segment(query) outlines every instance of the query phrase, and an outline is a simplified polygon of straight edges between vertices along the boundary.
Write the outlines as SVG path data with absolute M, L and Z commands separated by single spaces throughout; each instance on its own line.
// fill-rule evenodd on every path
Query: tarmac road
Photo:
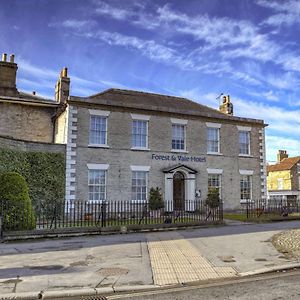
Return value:
M 239 276 L 247 275 L 255 270 L 257 274 L 263 269 L 277 268 L 288 265 L 293 266 L 300 261 L 286 257 L 275 249 L 271 242 L 272 235 L 282 231 L 293 228 L 300 228 L 300 221 L 263 224 L 234 224 L 230 226 L 190 229 L 173 232 L 142 233 L 118 235 L 69 238 L 20 242 L 15 242 L 0 244 L 0 296 L 14 296 L 19 293 L 58 292 L 65 292 L 71 290 L 81 291 L 85 289 L 107 289 L 114 290 L 124 288 L 149 286 L 156 284 L 153 280 L 153 261 L 164 262 L 156 257 L 156 253 L 149 254 L 149 237 L 158 245 L 160 250 L 169 249 L 172 244 L 171 250 L 180 255 L 179 260 L 174 255 L 174 260 L 168 263 L 166 270 L 174 269 L 178 277 L 182 278 L 190 273 L 185 266 L 185 254 L 189 253 L 189 248 L 198 253 L 195 257 L 201 257 L 208 261 L 213 268 L 234 268 Z M 179 282 L 188 282 L 193 280 L 184 280 Z M 175 232 L 178 238 L 174 238 Z
M 208 300 L 212 299 L 219 300 L 233 300 L 237 299 L 248 300 L 276 300 L 283 299 L 287 300 L 300 299 L 300 270 L 295 271 L 284 272 L 262 275 L 240 280 L 235 280 L 225 281 L 217 283 L 176 289 L 144 293 L 139 293 L 135 295 L 118 295 L 108 296 L 107 299 L 110 300 L 123 299 L 130 300 L 165 300 L 169 299 L 178 300 Z M 86 300 L 83 297 L 82 300 Z

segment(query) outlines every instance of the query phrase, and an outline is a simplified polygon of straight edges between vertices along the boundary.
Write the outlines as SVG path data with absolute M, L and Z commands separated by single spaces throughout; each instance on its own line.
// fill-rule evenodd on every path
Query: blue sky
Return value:
M 72 84 L 71 95 L 87 96 L 111 87 L 134 89 L 187 97 L 204 104 L 217 108 L 218 104 L 216 98 L 220 93 L 229 94 L 234 105 L 234 115 L 263 119 L 270 125 L 267 129 L 267 160 L 272 161 L 276 160 L 276 150 L 287 149 L 290 155 L 300 155 L 299 125 L 300 119 L 300 1 L 240 0 L 139 1 L 111 0 L 0 0 L 0 52 L 15 53 L 19 67 L 17 84 L 19 89 L 25 91 L 36 91 L 41 96 L 53 97 L 55 82 L 62 67 L 68 66 Z

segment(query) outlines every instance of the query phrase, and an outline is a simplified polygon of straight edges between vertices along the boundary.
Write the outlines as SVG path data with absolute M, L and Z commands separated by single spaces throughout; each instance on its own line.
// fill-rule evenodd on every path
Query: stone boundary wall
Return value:
M 18 139 L 13 138 L 8 136 L 4 136 L 0 135 L 0 148 L 7 149 L 23 151 L 28 152 L 36 152 L 63 153 L 65 154 L 66 149 L 66 145 L 62 144 L 56 144 L 40 142 L 35 142 Z

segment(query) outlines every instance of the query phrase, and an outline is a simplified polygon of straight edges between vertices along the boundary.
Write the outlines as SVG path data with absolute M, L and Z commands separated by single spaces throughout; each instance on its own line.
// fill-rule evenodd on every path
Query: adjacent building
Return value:
M 269 165 L 267 168 L 267 179 L 268 197 L 270 201 L 275 200 L 279 200 L 289 205 L 290 204 L 292 205 L 295 201 L 300 199 L 300 156 L 294 157 L 288 157 L 287 151 L 283 150 L 279 150 L 277 156 L 277 163 L 273 165 Z
M 5 54 L 0 63 L 0 126 L 0 134 L 30 141 L 66 144 L 66 201 L 131 201 L 138 204 L 147 201 L 150 187 L 160 187 L 165 200 L 172 203 L 172 209 L 186 209 L 186 199 L 191 203 L 198 199 L 205 199 L 209 188 L 217 187 L 226 209 L 238 209 L 242 204 L 252 200 L 266 198 L 265 123 L 261 120 L 237 117 L 233 115 L 233 106 L 228 96 L 223 96 L 219 111 L 184 98 L 129 90 L 110 89 L 88 97 L 69 96 L 70 80 L 67 73 L 67 69 L 63 69 L 56 85 L 55 100 L 41 98 L 33 94 L 25 94 L 16 89 L 16 75 L 17 67 L 12 56 L 8 62 Z

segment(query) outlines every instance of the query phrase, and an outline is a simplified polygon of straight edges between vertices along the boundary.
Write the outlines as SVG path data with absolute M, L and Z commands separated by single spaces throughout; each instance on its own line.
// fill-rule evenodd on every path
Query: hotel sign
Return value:
M 177 155 L 168 155 L 156 154 L 152 154 L 151 156 L 152 160 L 166 161 L 179 162 L 197 162 L 201 163 L 202 162 L 206 162 L 206 157 L 200 156 L 195 156 Z

